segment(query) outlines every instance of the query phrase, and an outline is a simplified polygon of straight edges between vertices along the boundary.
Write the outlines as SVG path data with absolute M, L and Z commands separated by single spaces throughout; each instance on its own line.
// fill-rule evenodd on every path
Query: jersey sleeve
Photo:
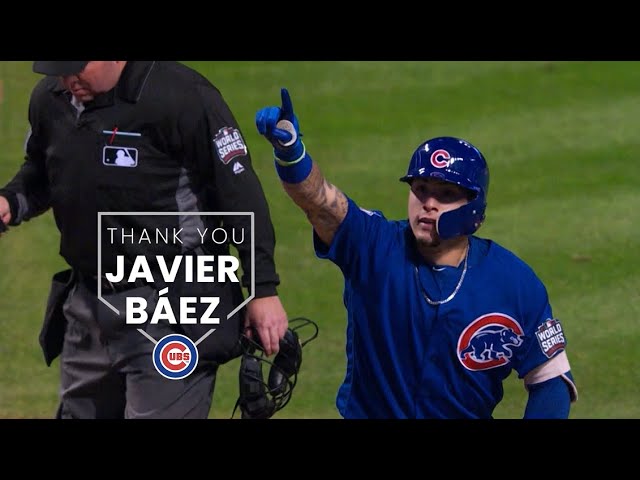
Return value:
M 523 317 L 524 339 L 524 344 L 515 367 L 518 372 L 519 378 L 525 378 L 529 373 L 529 378 L 533 378 L 534 372 L 539 371 L 542 366 L 546 364 L 552 365 L 555 369 L 559 368 L 557 375 L 565 374 L 569 369 L 568 361 L 559 361 L 566 359 L 566 337 L 560 320 L 554 317 L 546 288 L 538 277 L 527 268 L 522 277 L 519 295 L 524 301 Z M 548 373 L 556 370 L 547 370 L 544 378 L 538 375 L 538 380 L 551 378 Z M 557 357 L 557 361 L 549 362 Z
M 40 128 L 39 115 L 39 102 L 41 102 L 44 85 L 44 80 L 34 90 L 31 96 L 28 116 L 31 127 L 28 132 L 25 144 L 25 153 L 24 162 L 14 177 L 4 188 L 0 189 L 0 194 L 6 197 L 10 204 L 12 217 L 11 224 L 16 225 L 44 213 L 50 206 L 50 188 L 45 166 L 45 148 L 41 146 L 43 133 Z
M 192 171 L 197 172 L 207 193 L 206 197 L 211 200 L 208 209 L 221 212 L 252 212 L 255 226 L 255 297 L 275 295 L 279 279 L 274 262 L 275 234 L 267 201 L 260 181 L 252 166 L 250 153 L 242 132 L 228 105 L 218 90 L 212 85 L 203 83 L 197 86 L 197 92 L 190 110 L 185 111 L 181 123 L 185 130 L 186 139 L 185 144 L 185 160 Z M 242 284 L 248 288 L 251 283 L 251 242 L 242 242 L 237 247 L 243 271 Z M 225 226 L 238 230 L 251 231 L 251 216 L 247 215 L 224 216 Z
M 313 234 L 313 243 L 315 252 L 318 258 L 329 260 L 338 266 L 346 277 L 355 281 L 368 278 L 387 264 L 390 253 L 397 240 L 395 226 L 397 222 L 389 222 L 379 210 L 367 210 L 358 206 L 351 198 L 347 197 L 348 203 L 347 215 L 338 228 L 331 244 L 327 246 L 318 236 L 314 229 Z

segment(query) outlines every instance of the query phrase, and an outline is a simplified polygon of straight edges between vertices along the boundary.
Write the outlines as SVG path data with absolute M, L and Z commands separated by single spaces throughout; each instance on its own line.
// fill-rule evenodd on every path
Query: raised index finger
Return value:
M 293 108 L 289 93 L 286 88 L 282 88 L 281 91 L 282 109 L 283 117 L 290 120 L 293 116 Z

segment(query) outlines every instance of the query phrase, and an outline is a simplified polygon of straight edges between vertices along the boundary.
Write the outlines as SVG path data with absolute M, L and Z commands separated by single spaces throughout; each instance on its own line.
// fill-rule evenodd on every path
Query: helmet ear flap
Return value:
M 470 235 L 476 232 L 484 221 L 487 202 L 482 191 L 475 199 L 464 205 L 455 209 L 449 211 L 443 212 L 437 220 L 436 227 L 439 235 L 442 239 L 446 239 L 461 235 Z

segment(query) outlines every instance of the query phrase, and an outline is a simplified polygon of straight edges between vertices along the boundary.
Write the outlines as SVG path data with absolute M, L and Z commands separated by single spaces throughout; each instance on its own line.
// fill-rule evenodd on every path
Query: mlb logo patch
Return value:
M 549 359 L 559 350 L 564 349 L 566 344 L 562 328 L 560 322 L 555 319 L 547 319 L 543 324 L 539 326 L 535 333 L 542 351 Z
M 218 132 L 213 139 L 214 146 L 220 159 L 224 164 L 228 164 L 233 159 L 239 156 L 243 156 L 247 154 L 247 148 L 243 139 L 238 129 L 230 127 L 223 127 Z
M 138 164 L 138 152 L 137 148 L 117 146 L 105 146 L 103 149 L 103 164 L 108 166 L 125 167 L 136 167 Z

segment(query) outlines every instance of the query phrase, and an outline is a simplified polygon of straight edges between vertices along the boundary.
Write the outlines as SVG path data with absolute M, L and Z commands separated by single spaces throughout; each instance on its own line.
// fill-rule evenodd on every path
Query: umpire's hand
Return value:
M 283 306 L 278 296 L 271 296 L 267 297 L 254 298 L 247 304 L 245 322 L 245 334 L 251 337 L 252 331 L 257 333 L 266 354 L 270 355 L 278 353 L 279 349 L 280 341 L 284 336 L 288 328 L 288 319 Z
M 0 235 L 7 230 L 7 225 L 11 219 L 11 215 L 9 203 L 4 196 L 0 196 Z

